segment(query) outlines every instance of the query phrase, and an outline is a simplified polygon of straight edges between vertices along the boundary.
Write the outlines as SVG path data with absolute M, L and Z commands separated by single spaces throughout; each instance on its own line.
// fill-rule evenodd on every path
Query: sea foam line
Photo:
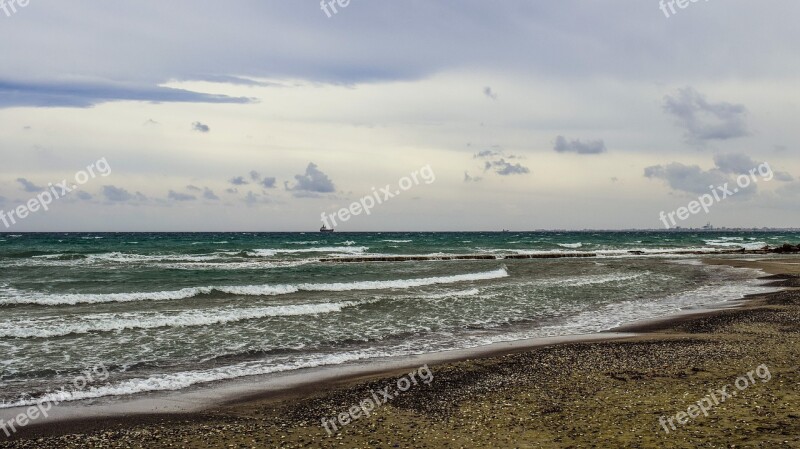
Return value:
M 181 390 L 194 385 L 249 376 L 260 375 L 328 365 L 336 365 L 382 355 L 359 352 L 349 352 L 318 357 L 287 363 L 272 365 L 264 363 L 244 363 L 211 369 L 164 374 L 156 374 L 146 378 L 136 378 L 101 386 L 95 386 L 79 391 L 68 391 L 64 390 L 51 392 L 35 398 L 25 397 L 12 401 L 0 400 L 0 409 L 33 405 L 44 402 L 64 402 L 112 396 L 123 396 L 146 392 Z
M 152 329 L 166 327 L 182 327 L 205 326 L 272 317 L 307 315 L 338 312 L 348 307 L 357 306 L 363 302 L 341 302 L 339 303 L 305 304 L 239 309 L 218 309 L 191 311 L 171 315 L 150 312 L 140 313 L 104 313 L 81 316 L 79 322 L 66 322 L 62 319 L 26 319 L 0 324 L 0 337 L 21 338 L 48 338 L 95 332 L 108 332 L 135 329 Z
M 393 289 L 404 289 L 439 284 L 495 279 L 509 276 L 507 269 L 503 267 L 492 271 L 435 277 L 397 280 L 365 281 L 338 283 L 267 285 L 190 287 L 172 291 L 95 294 L 59 294 L 21 293 L 7 297 L 0 297 L 0 305 L 31 304 L 49 306 L 144 301 L 151 300 L 155 301 L 187 299 L 195 296 L 217 292 L 228 294 L 246 296 L 270 296 L 294 293 L 300 291 L 336 292 L 341 291 Z

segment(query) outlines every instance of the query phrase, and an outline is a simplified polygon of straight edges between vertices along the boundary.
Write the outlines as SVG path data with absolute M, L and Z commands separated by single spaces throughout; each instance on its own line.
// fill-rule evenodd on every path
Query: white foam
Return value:
M 12 296 L 0 297 L 0 305 L 19 304 L 32 304 L 52 306 L 117 302 L 128 302 L 152 300 L 156 301 L 185 299 L 204 294 L 216 292 L 247 296 L 268 296 L 294 293 L 300 291 L 344 291 L 359 290 L 404 289 L 430 285 L 495 279 L 509 276 L 506 267 L 491 271 L 447 276 L 409 279 L 366 281 L 345 282 L 339 283 L 263 285 L 223 286 L 193 287 L 172 291 L 93 294 L 54 294 L 17 292 Z
M 258 269 L 291 268 L 314 262 L 316 261 L 307 259 L 306 260 L 290 261 L 269 261 L 257 260 L 242 262 L 180 262 L 172 263 L 162 262 L 158 263 L 158 267 L 168 269 L 193 270 L 227 270 Z
M 55 403 L 97 398 L 111 396 L 123 396 L 146 392 L 163 391 L 175 391 L 199 384 L 250 376 L 274 373 L 328 365 L 335 365 L 383 355 L 365 352 L 349 352 L 344 353 L 310 357 L 303 359 L 299 359 L 292 363 L 271 364 L 262 362 L 248 362 L 206 370 L 200 370 L 166 374 L 158 374 L 145 378 L 130 379 L 114 384 L 109 384 L 102 386 L 95 386 L 81 390 L 63 390 L 52 392 L 36 398 L 26 398 L 11 402 L 0 402 L 0 408 L 6 408 L 26 406 L 47 402 Z
M 359 254 L 366 252 L 369 248 L 362 246 L 356 247 L 349 246 L 345 247 L 317 247 L 297 249 L 257 249 L 252 251 L 255 255 L 263 257 L 271 257 L 280 254 L 314 253 L 336 253 Z
M 219 259 L 221 255 L 207 254 L 192 255 L 190 254 L 164 254 L 148 255 L 129 253 L 112 252 L 112 253 L 95 254 L 87 255 L 87 260 L 92 261 L 103 261 L 124 263 L 135 262 L 145 263 L 167 261 L 210 261 Z M 49 258 L 61 256 L 59 255 L 51 255 Z
M 342 302 L 338 303 L 303 304 L 240 309 L 229 308 L 186 311 L 175 314 L 167 314 L 155 312 L 117 313 L 102 313 L 81 316 L 78 322 L 67 318 L 29 319 L 0 323 L 0 337 L 19 338 L 49 338 L 77 334 L 84 334 L 92 332 L 107 332 L 134 329 L 152 329 L 166 327 L 182 327 L 205 326 L 272 317 L 307 315 L 338 312 L 347 307 L 352 307 L 361 304 L 357 302 Z
M 743 242 L 741 237 L 722 237 L 716 240 L 712 239 L 704 240 L 708 246 L 723 247 L 732 247 L 748 249 L 760 249 L 767 245 L 766 242 L 761 241 L 749 242 Z
M 578 243 L 559 243 L 558 246 L 575 249 L 576 248 L 580 248 L 584 245 L 580 242 L 576 242 Z
M 447 292 L 424 295 L 422 299 L 444 299 L 456 297 L 462 297 L 473 296 L 478 295 L 480 291 L 476 287 L 471 289 L 462 290 L 456 291 L 451 291 Z
M 82 266 L 106 263 L 133 264 L 151 265 L 166 269 L 211 270 L 264 269 L 295 267 L 319 261 L 316 259 L 290 260 L 266 260 L 258 258 L 252 258 L 248 259 L 239 257 L 240 252 L 234 251 L 224 251 L 219 253 L 190 255 L 182 254 L 169 254 L 153 255 L 133 254 L 116 252 L 112 253 L 91 254 L 82 259 L 74 254 L 59 253 L 34 256 L 26 259 L 16 259 L 0 263 L 0 265 L 19 266 Z
M 431 285 L 483 280 L 487 280 L 508 277 L 509 275 L 505 267 L 496 270 L 485 272 L 446 276 L 400 280 L 366 281 L 343 283 L 317 284 L 301 284 L 300 289 L 310 291 L 337 291 L 360 290 L 397 289 L 401 289 Z
M 648 275 L 651 272 L 639 272 L 641 273 L 627 274 L 591 275 L 585 276 L 566 278 L 545 279 L 540 281 L 534 282 L 535 285 L 554 286 L 561 286 L 570 287 L 601 284 L 613 282 L 620 282 L 632 280 Z

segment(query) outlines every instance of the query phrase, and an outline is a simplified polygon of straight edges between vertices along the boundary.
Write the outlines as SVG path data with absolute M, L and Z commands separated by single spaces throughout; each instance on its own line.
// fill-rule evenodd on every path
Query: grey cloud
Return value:
M 711 103 L 701 94 L 692 87 L 681 88 L 676 96 L 666 95 L 664 101 L 664 110 L 675 117 L 679 125 L 685 128 L 687 141 L 694 143 L 700 143 L 711 140 L 727 140 L 745 136 L 749 134 L 746 122 L 747 109 L 742 104 L 733 104 L 725 102 Z
M 490 86 L 486 86 L 483 91 L 484 95 L 493 100 L 497 100 L 498 96 L 496 92 L 494 92 Z
M 205 188 L 203 192 L 203 198 L 210 200 L 218 200 L 220 199 L 211 189 L 207 188 Z
M 715 165 L 724 173 L 743 174 L 747 174 L 749 170 L 757 168 L 760 163 L 755 161 L 748 156 L 740 153 L 735 153 L 733 154 L 718 154 L 714 156 Z
M 92 195 L 87 192 L 83 191 L 78 191 L 76 194 L 79 199 L 86 201 L 90 200 L 94 197 Z
M 234 185 L 246 185 L 250 183 L 242 176 L 237 176 L 235 177 L 230 179 L 229 182 Z
M 497 150 L 493 149 L 487 149 L 481 151 L 477 153 L 472 157 L 477 158 L 486 158 L 503 155 L 502 151 Z
M 226 193 L 231 194 L 236 194 L 238 193 L 238 189 L 236 188 L 229 188 L 225 190 Z
M 296 184 L 290 187 L 287 182 L 286 186 L 287 190 L 302 192 L 325 193 L 335 192 L 335 186 L 331 179 L 326 174 L 319 170 L 317 165 L 312 162 L 306 168 L 305 174 L 299 175 L 295 175 Z
M 526 174 L 531 171 L 527 168 L 519 163 L 513 164 L 505 160 L 508 159 L 514 159 L 519 157 L 512 154 L 506 155 L 500 147 L 496 146 L 495 147 L 481 151 L 475 154 L 472 158 L 479 159 L 484 159 L 483 170 L 488 171 L 494 168 L 494 172 L 502 176 L 517 174 Z M 465 182 L 475 181 L 479 181 L 481 178 L 472 178 L 465 171 Z
M 248 192 L 244 199 L 245 203 L 249 206 L 252 206 L 256 204 L 261 201 L 261 199 L 260 195 L 256 194 L 251 191 L 248 191 Z
M 274 177 L 265 177 L 261 180 L 260 185 L 265 188 L 270 189 L 277 187 L 276 186 L 276 178 Z
M 739 153 L 734 153 L 730 154 L 718 154 L 714 156 L 714 161 L 719 170 L 724 173 L 733 174 L 749 174 L 751 170 L 754 170 L 765 163 L 756 161 L 746 155 Z M 793 180 L 793 176 L 785 171 L 773 171 L 774 179 L 778 181 L 788 182 Z
M 480 177 L 476 177 L 470 176 L 468 172 L 466 170 L 464 173 L 464 182 L 479 182 L 483 179 Z
M 726 21 L 718 22 L 707 20 L 714 8 L 688 13 L 679 19 L 696 26 L 668 40 L 671 22 L 654 16 L 652 7 L 636 5 L 624 11 L 625 23 L 647 23 L 653 26 L 635 28 L 637 39 L 631 39 L 631 28 L 619 25 L 620 12 L 602 3 L 576 6 L 572 3 L 556 2 L 541 4 L 506 2 L 491 5 L 476 1 L 451 3 L 423 2 L 413 8 L 384 2 L 367 3 L 349 17 L 356 19 L 345 28 L 334 22 L 319 23 L 319 4 L 288 3 L 278 6 L 247 0 L 237 9 L 215 4 L 195 9 L 157 3 L 140 5 L 143 14 L 131 16 L 130 39 L 121 44 L 92 39 L 104 30 L 103 23 L 126 12 L 125 7 L 114 2 L 92 7 L 54 8 L 62 23 L 55 27 L 47 17 L 29 16 L 19 40 L 36 43 L 40 54 L 69 54 L 68 49 L 92 47 L 93 53 L 45 61 L 27 62 L 10 67 L 8 71 L 36 64 L 50 68 L 52 73 L 106 73 L 119 79 L 143 78 L 155 85 L 169 79 L 204 79 L 223 82 L 275 76 L 347 83 L 380 80 L 417 79 L 459 68 L 471 69 L 488 67 L 558 76 L 577 73 L 639 79 L 711 78 L 732 72 L 744 76 L 756 74 L 779 75 L 796 69 L 795 30 L 783 26 L 747 28 L 749 22 L 781 24 L 781 18 L 797 16 L 798 8 L 789 2 L 781 8 L 765 8 L 755 11 L 740 1 L 726 7 Z M 290 34 L 337 42 L 335 47 L 307 45 L 295 42 L 294 46 L 257 46 L 253 42 L 275 42 L 286 36 L 286 24 L 292 24 Z M 237 32 L 223 35 L 190 25 L 210 16 L 221 26 L 236 27 Z M 151 59 L 134 64 L 129 55 L 140 46 L 150 50 Z M 453 23 L 444 34 L 438 18 L 447 16 Z M 596 42 L 591 52 L 581 51 L 581 42 Z M 53 35 L 57 38 L 38 43 L 31 36 Z M 179 12 L 187 19 L 182 24 L 168 19 Z M 244 48 L 248 52 L 231 52 L 230 48 Z M 408 23 L 413 23 L 413 33 L 408 33 Z M 702 39 L 714 35 L 726 39 Z M 405 32 L 402 42 L 394 37 Z
M 705 170 L 696 165 L 689 166 L 676 162 L 665 165 L 656 165 L 645 168 L 644 173 L 645 177 L 664 180 L 673 190 L 694 193 L 707 193 L 712 186 L 716 187 L 727 183 L 734 186 L 735 180 L 731 177 L 751 174 L 754 169 L 757 176 L 764 176 L 759 169 L 765 164 L 754 160 L 745 154 L 737 153 L 719 154 L 714 156 L 715 169 Z M 789 182 L 793 181 L 793 176 L 787 172 L 775 171 L 770 167 L 774 175 L 773 179 L 778 181 Z M 737 197 L 741 197 L 754 194 L 758 188 L 753 182 L 747 189 L 740 190 Z M 781 191 L 787 191 L 792 188 L 786 185 Z
M 719 170 L 715 169 L 707 171 L 702 170 L 699 166 L 695 165 L 688 166 L 674 161 L 672 164 L 651 166 L 644 169 L 644 176 L 653 179 L 660 179 L 664 181 L 674 190 L 693 193 L 707 193 L 709 190 L 709 186 L 714 186 L 721 185 L 729 181 L 728 177 Z
M 24 178 L 17 178 L 16 181 L 22 185 L 22 189 L 27 192 L 42 192 L 45 188 L 36 185 L 32 182 Z
M 276 177 L 263 177 L 256 171 L 252 169 L 249 174 L 251 180 L 256 183 L 267 189 L 276 188 Z
M 501 158 L 499 161 L 486 162 L 486 170 L 493 167 L 495 172 L 500 175 L 505 176 L 517 174 L 525 174 L 530 173 L 529 168 L 525 167 L 518 163 L 514 164 L 508 162 Z
M 279 86 L 276 83 L 264 82 L 238 76 L 224 75 L 201 74 L 197 75 L 188 76 L 183 80 L 190 81 L 205 81 L 217 83 L 222 83 L 246 86 L 255 87 L 257 86 L 262 87 Z
M 560 153 L 570 152 L 580 154 L 599 154 L 607 151 L 604 141 L 601 140 L 582 142 L 578 139 L 569 141 L 563 136 L 559 135 L 556 139 L 553 150 Z
M 108 200 L 113 201 L 117 201 L 121 202 L 124 201 L 128 201 L 134 197 L 127 191 L 127 190 L 113 186 L 109 185 L 103 187 L 103 194 Z
M 176 201 L 193 201 L 197 199 L 194 195 L 177 192 L 170 190 L 168 194 L 168 199 Z
M 591 79 L 609 78 L 623 80 L 719 79 L 731 75 L 746 79 L 794 76 L 800 63 L 796 44 L 800 31 L 782 24 L 784 18 L 797 16 L 800 6 L 788 1 L 779 8 L 753 8 L 748 2 L 732 2 L 725 7 L 725 21 L 712 20 L 714 8 L 697 9 L 677 18 L 688 26 L 676 36 L 672 22 L 654 16 L 661 14 L 650 5 L 636 4 L 622 11 L 601 2 L 581 3 L 579 9 L 574 2 L 504 2 L 490 5 L 484 1 L 420 2 L 412 8 L 390 2 L 368 2 L 347 14 L 353 20 L 344 28 L 338 20 L 320 22 L 319 5 L 300 2 L 269 3 L 245 0 L 237 8 L 221 2 L 194 9 L 171 2 L 139 3 L 140 14 L 128 15 L 127 40 L 99 39 L 112 18 L 126 15 L 128 6 L 119 2 L 54 6 L 47 9 L 61 19 L 55 24 L 47 14 L 27 14 L 24 27 L 3 27 L 4 42 L 12 38 L 32 45 L 4 48 L 4 61 L 14 61 L 0 68 L 0 78 L 77 74 L 93 80 L 100 76 L 129 81 L 148 94 L 77 92 L 62 87 L 42 102 L 38 89 L 23 94 L 25 104 L 79 103 L 85 105 L 120 97 L 144 97 L 146 101 L 173 101 L 160 85 L 171 80 L 203 79 L 218 82 L 246 84 L 255 80 L 271 77 L 351 84 L 374 81 L 415 80 L 455 70 L 502 70 L 553 79 L 580 74 Z M 220 27 L 236 27 L 236 33 L 209 33 L 206 28 L 191 26 L 213 16 Z M 249 101 L 187 91 L 184 101 Z M 287 45 L 257 45 L 285 39 L 287 35 L 338 43 L 334 46 L 308 45 L 301 39 L 290 39 Z M 442 33 L 440 17 L 448 17 L 452 24 Z M 777 24 L 769 27 L 749 27 L 753 22 Z M 171 19 L 179 13 L 186 19 L 179 23 Z M 76 48 L 92 48 L 92 52 L 75 53 Z M 42 58 L 38 55 L 71 55 L 67 57 Z M 645 23 L 651 26 L 632 28 L 627 25 Z M 587 53 L 584 42 L 595 42 Z M 64 85 L 63 80 L 47 81 L 51 84 Z M 247 49 L 241 52 L 230 52 L 231 48 Z M 131 57 L 147 53 L 147 58 Z
M 147 197 L 139 192 L 132 194 L 123 188 L 118 187 L 111 185 L 103 186 L 103 195 L 107 200 L 115 202 L 125 202 L 133 200 L 137 200 L 142 201 L 147 199 Z
M 153 85 L 134 85 L 111 82 L 68 82 L 53 80 L 38 83 L 15 81 L 0 78 L 0 108 L 11 107 L 79 107 L 84 108 L 105 102 L 129 100 L 134 101 L 210 103 L 252 103 L 253 99 L 201 93 Z
M 197 186 L 191 185 L 187 185 L 186 189 L 195 192 L 202 192 L 203 199 L 215 200 L 219 200 L 219 198 L 210 188 L 206 187 L 201 188 Z M 176 198 L 170 198 L 173 199 L 178 199 Z
M 208 133 L 210 131 L 210 127 L 207 125 L 200 122 L 193 122 L 192 125 L 192 130 L 204 133 Z

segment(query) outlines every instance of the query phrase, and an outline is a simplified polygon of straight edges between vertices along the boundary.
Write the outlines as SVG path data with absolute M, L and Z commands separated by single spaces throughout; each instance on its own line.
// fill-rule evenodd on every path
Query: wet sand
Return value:
M 521 344 L 435 361 L 427 360 L 434 377 L 430 384 L 418 384 L 331 435 L 321 426 L 321 418 L 332 418 L 396 382 L 417 366 L 411 363 L 378 372 L 364 371 L 282 390 L 240 396 L 236 400 L 197 412 L 71 420 L 25 427 L 10 442 L 0 433 L 0 447 L 144 447 L 213 447 L 472 448 L 495 447 L 521 448 L 614 447 L 648 448 L 741 447 L 800 447 L 800 374 L 800 289 L 800 258 L 783 258 L 768 261 L 710 260 L 705 262 L 761 269 L 772 275 L 766 282 L 786 290 L 748 298 L 741 307 L 639 324 L 615 330 L 640 334 L 613 340 L 596 335 L 595 340 L 539 342 L 539 346 Z M 749 387 L 693 419 L 666 432 L 658 417 L 672 417 L 716 390 L 762 365 L 769 367 L 770 381 L 757 380 Z

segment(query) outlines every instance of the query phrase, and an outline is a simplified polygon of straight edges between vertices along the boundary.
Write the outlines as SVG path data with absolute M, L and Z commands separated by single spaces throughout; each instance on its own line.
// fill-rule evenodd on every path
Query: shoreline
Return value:
M 443 364 L 497 357 L 555 345 L 621 340 L 645 336 L 658 330 L 694 318 L 712 315 L 720 311 L 743 306 L 746 297 L 705 307 L 674 312 L 663 316 L 638 320 L 593 333 L 540 337 L 498 342 L 462 349 L 453 349 L 429 353 L 360 360 L 339 365 L 326 365 L 289 371 L 255 375 L 194 385 L 180 390 L 143 392 L 128 396 L 113 396 L 64 402 L 53 408 L 46 419 L 41 418 L 24 428 L 36 436 L 40 428 L 96 421 L 139 420 L 149 421 L 155 418 L 174 416 L 190 416 L 220 407 L 231 406 L 257 401 L 267 401 L 302 397 L 318 389 L 341 386 L 364 380 L 388 377 L 425 364 Z M 20 406 L 0 410 L 0 420 L 9 420 L 30 406 Z M 726 259 L 706 259 L 705 263 Z
M 354 390 L 366 383 L 372 383 L 403 375 L 410 369 L 429 364 L 434 372 L 460 365 L 478 365 L 517 356 L 526 356 L 537 352 L 580 350 L 585 347 L 683 341 L 697 337 L 682 330 L 704 321 L 713 321 L 731 312 L 744 313 L 764 307 L 765 299 L 776 292 L 752 295 L 742 299 L 734 308 L 702 309 L 629 324 L 607 331 L 592 334 L 531 339 L 500 343 L 463 350 L 448 351 L 381 361 L 359 366 L 327 367 L 275 377 L 271 385 L 264 385 L 259 379 L 187 393 L 173 392 L 184 398 L 166 399 L 187 403 L 186 395 L 197 394 L 206 401 L 206 406 L 165 413 L 142 413 L 114 416 L 97 416 L 97 405 L 85 405 L 96 413 L 92 416 L 65 416 L 58 420 L 36 423 L 23 428 L 8 441 L 0 434 L 0 447 L 4 447 L 4 443 L 24 442 L 34 438 L 57 438 L 67 434 L 100 432 L 104 430 L 171 425 L 181 427 L 201 425 L 228 417 L 231 412 L 258 407 L 279 408 L 296 401 L 309 401 L 318 396 L 342 390 Z M 717 258 L 703 261 L 712 264 L 761 269 L 764 273 L 774 275 L 760 278 L 766 280 L 773 279 L 770 286 L 793 287 L 793 283 L 786 280 L 787 276 L 800 274 L 800 264 L 793 265 L 789 260 L 747 261 Z M 143 405 L 165 399 L 145 399 Z M 118 402 L 120 406 L 137 400 Z M 210 394 L 209 390 L 216 390 L 219 395 Z M 258 388 L 253 388 L 254 383 L 259 383 Z M 83 407 L 76 403 L 74 409 Z M 67 404 L 64 409 L 74 408 Z

